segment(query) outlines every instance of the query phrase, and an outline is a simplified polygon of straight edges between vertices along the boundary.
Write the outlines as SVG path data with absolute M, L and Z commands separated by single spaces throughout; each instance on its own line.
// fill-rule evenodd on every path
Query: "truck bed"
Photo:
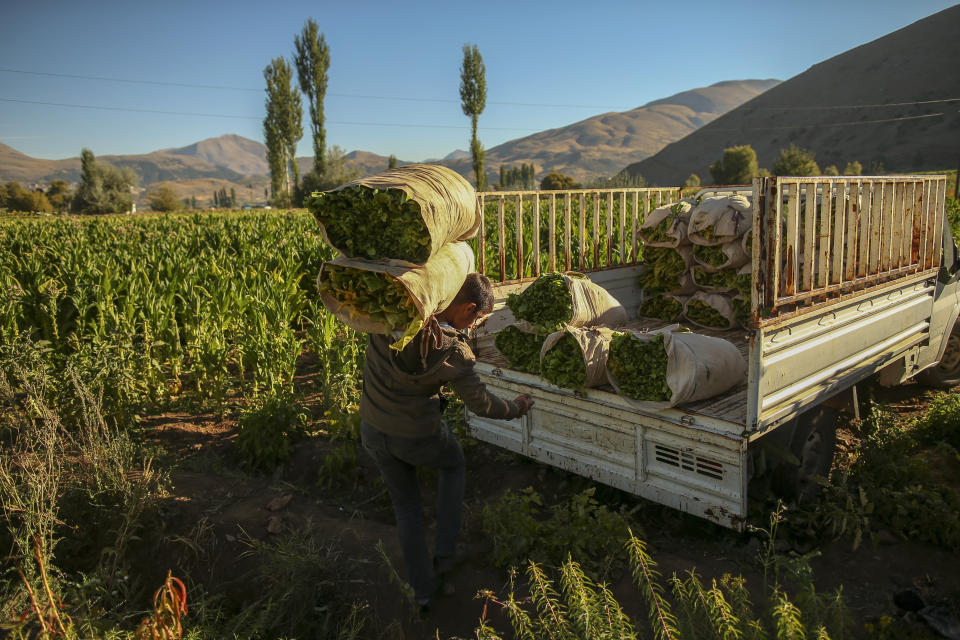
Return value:
M 686 413 L 714 418 L 745 427 L 747 418 L 747 381 L 746 376 L 740 383 L 725 393 L 700 401 L 679 406 L 677 409 Z M 746 361 L 749 351 L 749 334 L 742 329 L 722 330 L 707 329 L 681 321 L 680 325 L 696 333 L 724 339 L 736 345 Z M 494 336 L 490 335 L 477 340 L 475 352 L 479 361 L 500 369 L 511 370 L 506 358 L 494 347 Z M 589 390 L 583 395 L 572 390 L 558 388 L 542 378 L 538 378 L 542 385 L 551 389 L 565 392 L 598 402 L 610 400 L 603 395 L 617 395 L 612 386 L 606 385 Z M 641 317 L 619 328 L 637 330 L 654 330 L 670 324 L 654 318 Z

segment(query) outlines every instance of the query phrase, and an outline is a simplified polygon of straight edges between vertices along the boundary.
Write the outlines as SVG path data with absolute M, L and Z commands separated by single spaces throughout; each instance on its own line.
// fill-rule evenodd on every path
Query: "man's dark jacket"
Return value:
M 422 437 L 437 433 L 441 423 L 444 401 L 440 391 L 444 384 L 449 384 L 470 411 L 478 415 L 498 419 L 512 419 L 519 416 L 519 408 L 516 403 L 490 394 L 474 370 L 476 359 L 465 337 L 454 330 L 443 328 L 440 348 L 432 345 L 427 353 L 425 367 L 421 355 L 422 330 L 401 352 L 388 347 L 393 340 L 389 336 L 370 335 L 366 352 L 363 376 L 363 391 L 360 403 L 360 416 L 363 421 L 383 433 L 404 437 Z

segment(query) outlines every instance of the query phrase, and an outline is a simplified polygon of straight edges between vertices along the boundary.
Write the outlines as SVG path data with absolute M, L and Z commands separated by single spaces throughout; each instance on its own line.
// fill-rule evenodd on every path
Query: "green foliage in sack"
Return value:
M 674 248 L 656 247 L 644 247 L 644 258 L 642 262 L 647 267 L 640 275 L 638 281 L 642 289 L 651 293 L 664 292 L 677 289 L 680 285 L 680 278 L 688 268 L 682 256 Z
M 551 349 L 544 354 L 542 365 L 542 376 L 547 380 L 560 387 L 578 389 L 582 389 L 586 383 L 586 368 L 582 351 L 579 344 L 573 336 L 568 333 L 564 334 Z
M 508 361 L 512 368 L 535 374 L 540 374 L 540 353 L 546 334 L 540 333 L 528 333 L 521 331 L 518 327 L 511 325 L 498 332 L 495 337 L 495 345 Z
M 305 200 L 305 204 L 324 227 L 331 243 L 349 256 L 368 259 L 391 258 L 422 264 L 429 258 L 431 249 L 430 234 L 422 218 L 420 205 L 400 189 L 376 189 L 356 184 L 336 191 L 326 192 L 315 192 Z
M 553 273 L 541 276 L 520 293 L 508 295 L 506 304 L 518 320 L 526 320 L 543 332 L 551 332 L 558 329 L 572 318 L 573 312 L 572 298 L 562 274 Z
M 694 245 L 693 252 L 694 257 L 701 263 L 708 264 L 714 267 L 720 267 L 728 262 L 729 258 L 723 249 L 723 245 Z
M 739 274 L 731 270 L 723 270 L 715 272 L 709 272 L 701 267 L 694 267 L 692 269 L 694 282 L 701 287 L 709 287 L 721 289 L 734 289 L 741 293 L 749 293 L 751 281 L 751 274 Z
M 400 282 L 387 274 L 331 264 L 327 264 L 323 270 L 319 287 L 321 292 L 331 294 L 340 304 L 340 309 L 346 308 L 352 319 L 362 314 L 368 316 L 373 321 L 385 324 L 390 332 L 407 329 L 412 323 L 420 319 L 414 302 Z
M 614 332 L 611 342 L 607 366 L 622 394 L 639 401 L 668 401 L 672 395 L 666 379 L 667 358 L 663 335 L 658 335 L 647 341 L 629 333 Z
M 559 566 L 570 553 L 595 574 L 605 573 L 623 566 L 626 561 L 623 545 L 631 526 L 636 527 L 630 511 L 623 507 L 615 511 L 594 499 L 595 488 L 591 487 L 549 507 L 545 507 L 543 499 L 531 486 L 521 491 L 507 490 L 499 501 L 490 503 L 483 508 L 483 531 L 493 543 L 492 560 L 496 566 L 505 568 L 533 561 Z
M 730 327 L 730 321 L 718 311 L 704 301 L 697 299 L 687 302 L 686 312 L 687 318 L 696 323 L 702 326 L 721 329 L 725 329 Z
M 309 414 L 302 405 L 291 398 L 281 394 L 276 394 L 268 397 L 258 406 L 242 414 L 238 419 L 237 454 L 243 462 L 256 469 L 267 471 L 271 471 L 288 460 L 292 454 L 295 441 L 302 436 Z
M 683 304 L 675 298 L 663 295 L 655 295 L 645 299 L 639 309 L 639 315 L 650 318 L 656 318 L 666 322 L 673 322 L 680 316 L 683 310 Z
M 676 238 L 670 233 L 674 230 L 680 216 L 684 211 L 684 203 L 678 202 L 671 207 L 670 213 L 660 220 L 656 226 L 651 229 L 646 229 L 642 235 L 647 242 L 675 242 Z

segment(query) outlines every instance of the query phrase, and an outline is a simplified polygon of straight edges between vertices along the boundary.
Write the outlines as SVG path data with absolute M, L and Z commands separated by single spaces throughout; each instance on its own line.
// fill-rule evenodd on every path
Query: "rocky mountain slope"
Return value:
M 850 160 L 862 163 L 865 172 L 940 170 L 956 167 L 960 151 L 960 76 L 954 67 L 960 56 L 960 4 L 820 63 L 734 109 L 649 157 L 625 168 L 627 175 L 641 175 L 653 184 L 679 185 L 693 172 L 706 184 L 711 182 L 708 166 L 720 157 L 724 148 L 749 144 L 757 153 L 760 167 L 771 168 L 781 149 L 793 144 L 814 151 L 820 168 L 836 164 L 841 170 Z

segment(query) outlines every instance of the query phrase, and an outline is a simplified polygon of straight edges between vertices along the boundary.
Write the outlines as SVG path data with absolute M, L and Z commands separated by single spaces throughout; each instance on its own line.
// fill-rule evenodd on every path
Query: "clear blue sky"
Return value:
M 147 153 L 233 132 L 262 142 L 264 69 L 275 56 L 292 58 L 294 37 L 309 17 L 316 19 L 332 51 L 326 108 L 327 144 L 417 161 L 468 148 L 469 122 L 459 104 L 459 71 L 464 43 L 477 44 L 486 65 L 487 105 L 479 121 L 481 140 L 486 148 L 542 130 L 564 126 L 607 111 L 624 111 L 681 91 L 721 81 L 754 78 L 788 79 L 821 61 L 896 30 L 954 4 L 939 0 L 813 0 L 806 2 L 660 2 L 593 0 L 540 2 L 327 0 L 272 2 L 176 0 L 165 2 L 77 0 L 4 0 L 0 6 L 0 141 L 34 157 L 55 159 L 77 156 L 84 146 L 98 155 Z M 298 154 L 312 155 L 307 114 Z

